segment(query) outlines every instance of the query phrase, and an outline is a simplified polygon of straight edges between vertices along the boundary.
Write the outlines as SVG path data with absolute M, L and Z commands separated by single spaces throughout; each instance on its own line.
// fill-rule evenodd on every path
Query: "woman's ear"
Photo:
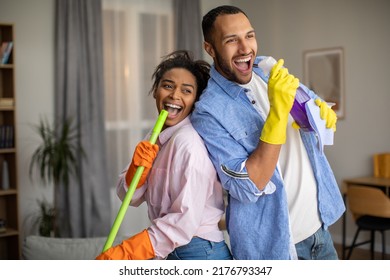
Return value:
M 204 48 L 207 53 L 213 58 L 215 57 L 215 53 L 212 45 L 209 43 L 205 41 L 204 44 Z

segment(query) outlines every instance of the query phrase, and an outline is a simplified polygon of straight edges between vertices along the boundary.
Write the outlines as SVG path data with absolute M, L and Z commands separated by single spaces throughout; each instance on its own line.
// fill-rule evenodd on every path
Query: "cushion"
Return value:
M 22 254 L 22 259 L 27 260 L 93 260 L 101 253 L 108 237 L 78 238 L 61 238 L 45 237 L 32 235 L 26 237 L 23 243 Z M 113 242 L 113 246 L 117 245 L 123 240 L 129 238 L 124 236 L 117 236 Z

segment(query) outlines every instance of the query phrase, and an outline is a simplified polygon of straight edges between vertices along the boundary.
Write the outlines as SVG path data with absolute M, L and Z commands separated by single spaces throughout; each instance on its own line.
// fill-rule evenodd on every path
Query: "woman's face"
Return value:
M 165 124 L 163 128 L 173 126 L 185 119 L 191 112 L 196 98 L 197 90 L 196 77 L 190 72 L 183 68 L 174 68 L 167 71 L 162 77 L 153 95 L 156 100 L 156 104 L 159 114 L 163 109 L 169 112 Z

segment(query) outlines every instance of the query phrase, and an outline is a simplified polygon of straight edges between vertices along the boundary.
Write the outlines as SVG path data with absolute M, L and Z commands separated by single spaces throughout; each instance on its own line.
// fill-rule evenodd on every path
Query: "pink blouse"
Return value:
M 161 132 L 158 139 L 160 150 L 154 162 L 146 183 L 135 191 L 130 205 L 137 206 L 146 201 L 148 205 L 148 214 L 152 224 L 148 229 L 149 235 L 157 257 L 164 258 L 177 247 L 188 244 L 194 236 L 218 243 L 224 239 L 223 234 L 218 228 L 218 224 L 224 212 L 223 192 L 215 170 L 202 140 L 195 130 L 188 117 L 177 125 L 167 128 Z M 117 188 L 118 197 L 123 200 L 127 189 L 125 178 L 126 169 L 121 173 Z

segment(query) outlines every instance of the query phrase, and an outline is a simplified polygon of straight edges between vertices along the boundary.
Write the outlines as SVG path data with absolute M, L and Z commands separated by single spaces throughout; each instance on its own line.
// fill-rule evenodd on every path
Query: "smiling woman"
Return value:
M 209 77 L 210 66 L 206 61 L 196 60 L 186 51 L 176 51 L 163 58 L 162 62 L 158 65 L 153 75 L 154 82 L 152 90 L 156 103 L 157 111 L 169 110 L 168 117 L 155 145 L 147 141 L 142 141 L 137 145 L 131 161 L 120 175 L 117 187 L 117 194 L 122 201 L 127 197 L 129 184 L 141 165 L 144 169 L 133 196 L 130 205 L 137 207 L 145 202 L 148 206 L 148 214 L 151 224 L 148 228 L 102 253 L 96 258 L 100 260 L 125 259 L 162 259 L 185 260 L 232 259 L 230 252 L 224 240 L 224 236 L 218 225 L 224 213 L 224 204 L 222 188 L 202 140 L 192 126 L 189 117 L 195 102 L 206 87 Z

